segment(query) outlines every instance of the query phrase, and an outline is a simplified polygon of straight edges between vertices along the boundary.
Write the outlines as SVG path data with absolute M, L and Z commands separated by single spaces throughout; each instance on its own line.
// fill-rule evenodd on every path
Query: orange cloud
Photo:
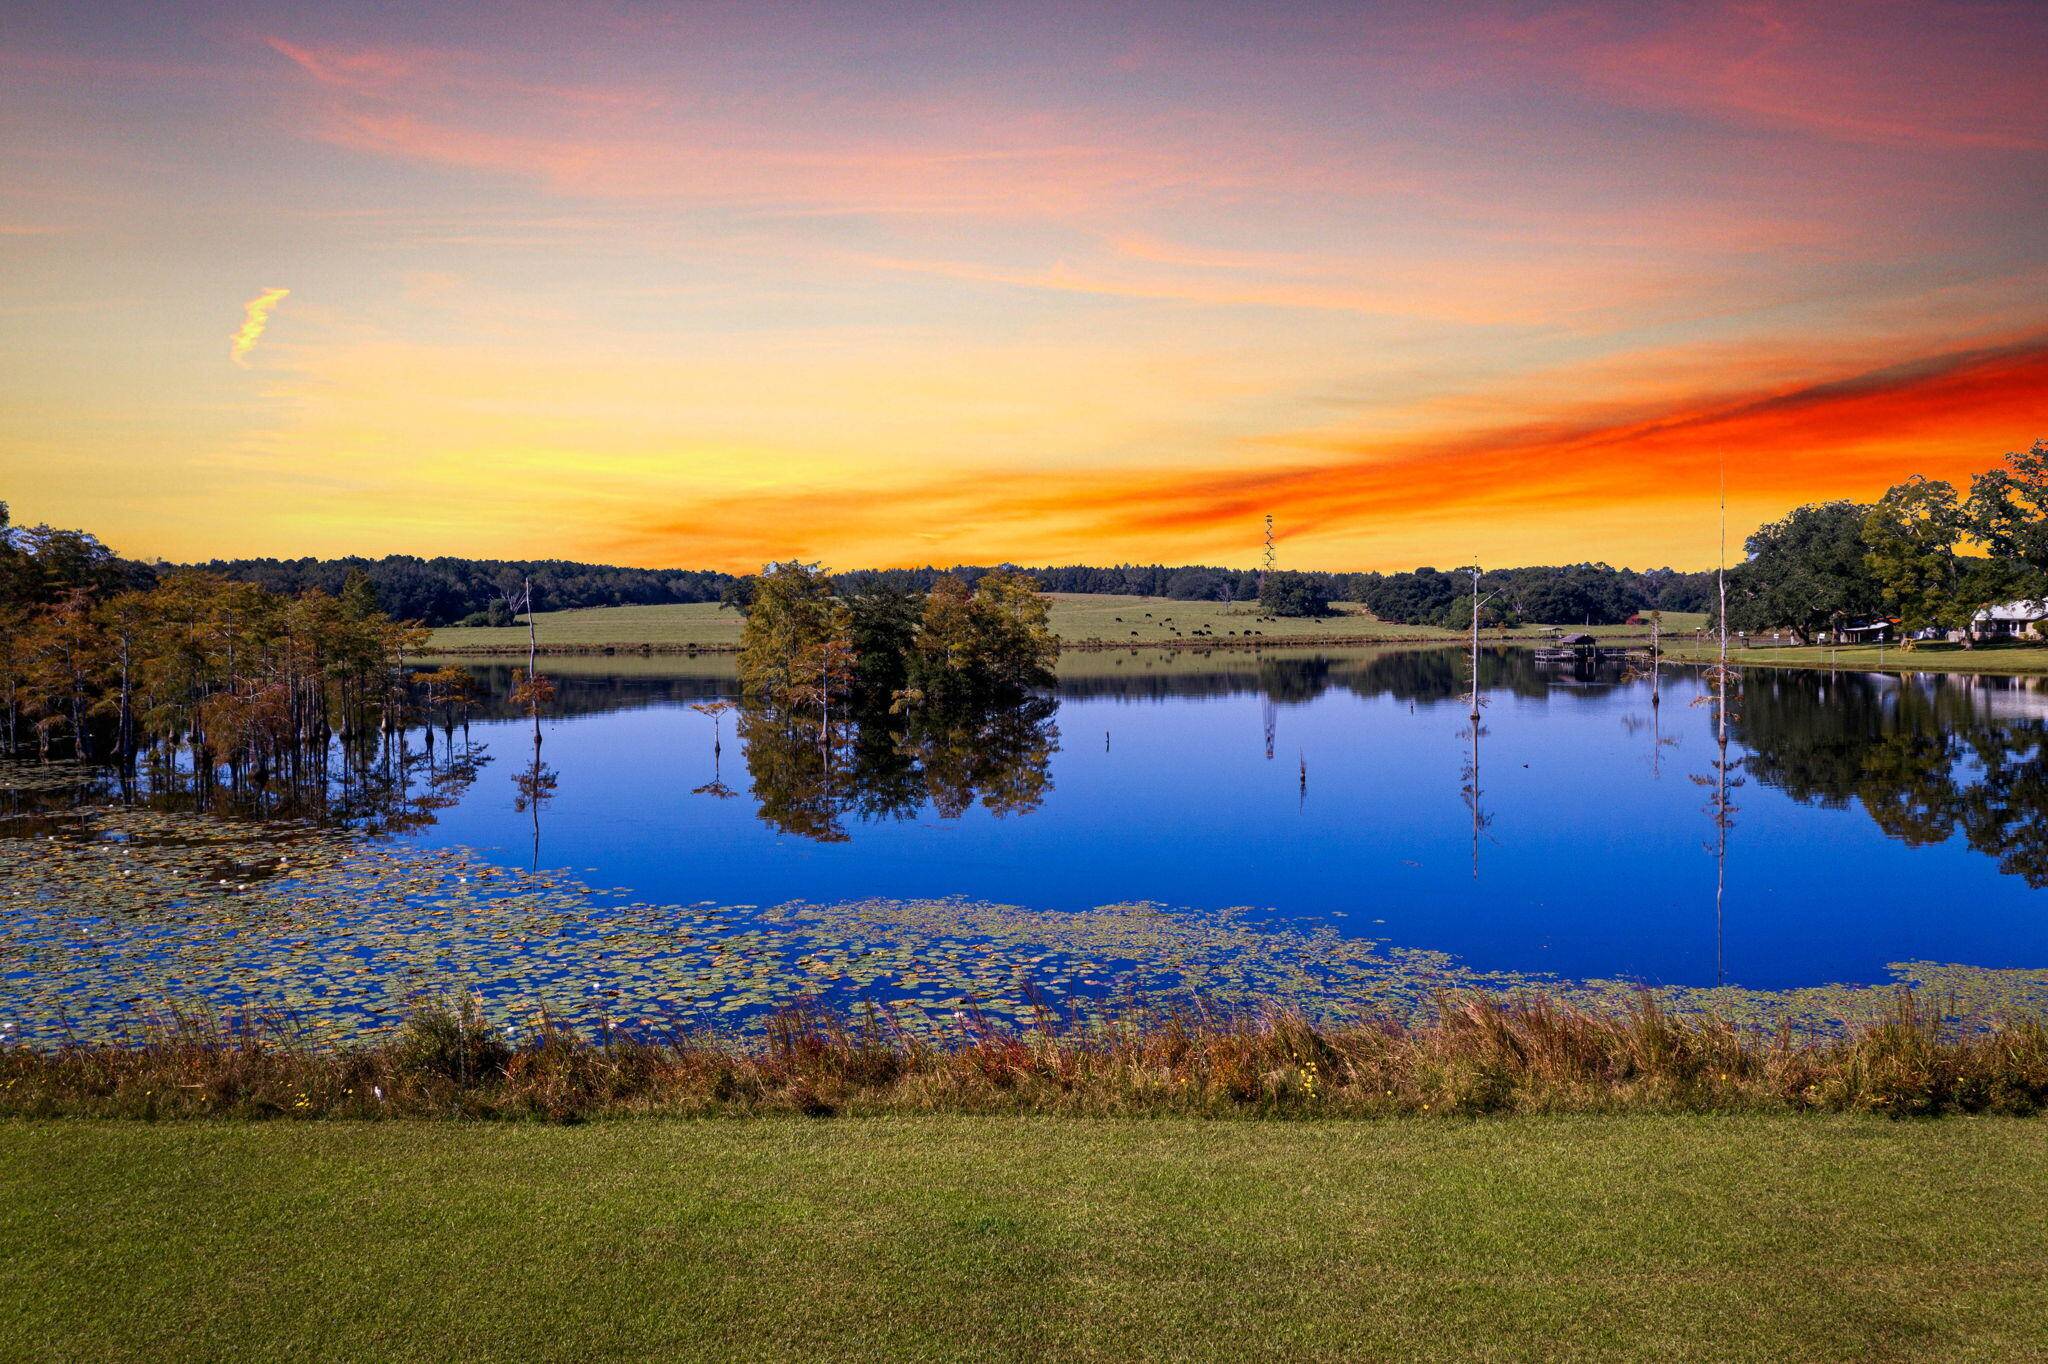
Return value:
M 643 562 L 696 562 L 707 554 L 731 566 L 797 553 L 844 562 L 901 561 L 918 526 L 946 526 L 938 551 L 969 559 L 1221 554 L 1228 562 L 1248 562 L 1252 528 L 1267 511 L 1279 517 L 1297 549 L 1325 568 L 1393 567 L 1470 558 L 1476 548 L 1493 560 L 1606 558 L 1696 566 L 1710 562 L 1713 491 L 1725 460 L 1735 526 L 1754 524 L 1805 499 L 1873 495 L 1909 472 L 1960 480 L 2044 433 L 2040 395 L 2048 390 L 2048 335 L 1950 353 L 1778 391 L 1706 397 L 1627 417 L 1573 418 L 1394 442 L 1309 436 L 1337 457 L 1206 474 L 1162 467 L 1065 478 L 1013 467 L 883 489 L 845 487 L 706 500 L 679 517 L 665 514 L 608 545 Z
M 288 288 L 270 287 L 245 303 L 243 323 L 231 337 L 231 359 L 237 366 L 248 367 L 248 357 L 264 334 L 273 311 L 290 292 Z
M 2031 442 L 2044 419 L 2039 396 L 2048 390 L 2048 336 L 1942 355 L 1775 393 L 1710 399 L 1625 420 L 1560 421 L 1390 447 L 1368 442 L 1333 441 L 1349 458 L 1264 472 L 1247 471 L 1197 480 L 1148 478 L 1096 490 L 1086 514 L 1106 534 L 1199 530 L 1276 509 L 1305 534 L 1348 525 L 1442 525 L 1466 519 L 1476 536 L 1523 519 L 1551 522 L 1568 539 L 1573 519 L 1701 502 L 1725 461 L 1732 495 L 1747 507 L 1783 507 L 1820 496 L 1872 496 L 1908 472 L 1960 479 L 1992 462 L 2005 449 Z

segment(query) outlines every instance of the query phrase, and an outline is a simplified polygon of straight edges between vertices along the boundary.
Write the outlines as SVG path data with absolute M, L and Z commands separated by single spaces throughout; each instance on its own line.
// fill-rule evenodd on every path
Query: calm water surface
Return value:
M 557 781 L 538 811 L 521 807 L 514 777 L 530 755 L 530 730 L 509 716 L 471 725 L 494 759 L 434 824 L 399 835 L 422 845 L 471 845 L 512 866 L 563 867 L 653 901 L 746 903 L 958 896 L 1060 910 L 1142 899 L 1201 908 L 1240 906 L 1327 922 L 1341 932 L 1452 953 L 1478 969 L 1761 987 L 1884 980 L 1886 963 L 1916 959 L 2034 968 L 2048 962 L 2048 691 L 2031 681 L 1749 670 L 1732 705 L 1725 803 L 1719 795 L 1714 715 L 1698 673 L 1667 670 L 1655 707 L 1649 680 L 1625 678 L 1620 664 L 1554 665 L 1513 650 L 1482 658 L 1483 720 L 1474 746 L 1464 658 L 1450 650 L 1314 656 L 1099 654 L 1070 658 L 1042 712 L 962 735 L 862 733 L 830 754 L 699 708 L 735 694 L 729 660 L 566 662 L 556 668 L 562 714 L 545 722 L 544 759 Z M 509 672 L 478 670 L 502 696 Z

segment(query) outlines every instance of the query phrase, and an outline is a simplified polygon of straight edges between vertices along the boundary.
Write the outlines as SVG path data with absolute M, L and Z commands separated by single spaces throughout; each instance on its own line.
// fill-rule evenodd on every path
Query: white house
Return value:
M 1971 624 L 1971 632 L 1977 639 L 2048 639 L 2048 602 L 2024 600 L 1994 605 L 1976 613 Z

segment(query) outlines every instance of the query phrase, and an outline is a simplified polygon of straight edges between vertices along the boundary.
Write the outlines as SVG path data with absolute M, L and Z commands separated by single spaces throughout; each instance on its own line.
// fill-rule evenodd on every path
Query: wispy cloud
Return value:
M 1746 3 L 1681 7 L 1667 22 L 1620 39 L 1586 34 L 1589 40 L 1552 49 L 1597 88 L 1622 101 L 1855 143 L 1921 147 L 1953 152 L 2048 150 L 2048 120 L 2029 91 L 2038 68 L 2038 41 L 2048 30 L 2038 6 L 1973 6 L 1946 12 L 1938 24 L 1924 25 L 1922 7 L 1902 0 L 1868 0 L 1858 7 L 1797 3 Z M 1845 42 L 1844 20 L 1855 35 Z
M 269 287 L 245 303 L 243 322 L 231 338 L 231 359 L 236 365 L 247 368 L 248 357 L 262 337 L 272 314 L 281 301 L 290 293 L 289 289 L 281 287 Z
M 1245 558 L 1266 510 L 1282 517 L 1292 563 L 1335 567 L 1514 555 L 1704 562 L 1714 546 L 1696 532 L 1724 451 L 1740 518 L 1769 518 L 1810 497 L 1868 494 L 1912 470 L 1948 477 L 2040 436 L 2048 353 L 2040 206 L 2048 121 L 2039 97 L 2044 0 L 1478 0 L 1468 5 L 1078 6 L 1054 0 L 949 17 L 919 6 L 509 6 L 492 25 L 452 26 L 414 7 L 293 6 L 267 30 L 134 5 L 114 33 L 90 6 L 59 7 L 0 51 L 0 114 L 11 172 L 0 188 L 0 259 L 6 259 L 0 361 L 23 394 L 0 434 L 0 475 L 138 551 L 435 549 L 738 564 L 800 552 L 844 564 L 933 557 Z M 247 295 L 230 363 L 266 380 L 264 404 L 208 403 L 167 351 L 217 367 L 221 239 L 317 262 L 321 284 L 269 339 L 283 289 Z M 371 492 L 294 523 L 265 481 L 345 472 Z M 515 463 L 532 473 L 479 507 L 473 469 Z M 310 267 L 267 253 L 246 269 L 308 285 Z M 166 517 L 167 487 L 206 509 Z

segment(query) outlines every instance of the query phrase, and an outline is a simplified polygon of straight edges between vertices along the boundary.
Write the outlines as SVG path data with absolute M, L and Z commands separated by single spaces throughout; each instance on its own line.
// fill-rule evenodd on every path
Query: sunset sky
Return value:
M 27 5 L 0 1 L 0 495 L 22 520 L 86 526 L 132 556 L 444 553 L 736 568 L 798 554 L 840 567 L 931 562 L 1254 562 L 1271 511 L 1286 565 L 1335 569 L 1582 561 L 1699 567 L 1713 562 L 1719 462 L 1736 534 L 1802 500 L 1872 496 L 1910 472 L 1959 479 L 2048 433 L 2048 3 L 959 5 Z

